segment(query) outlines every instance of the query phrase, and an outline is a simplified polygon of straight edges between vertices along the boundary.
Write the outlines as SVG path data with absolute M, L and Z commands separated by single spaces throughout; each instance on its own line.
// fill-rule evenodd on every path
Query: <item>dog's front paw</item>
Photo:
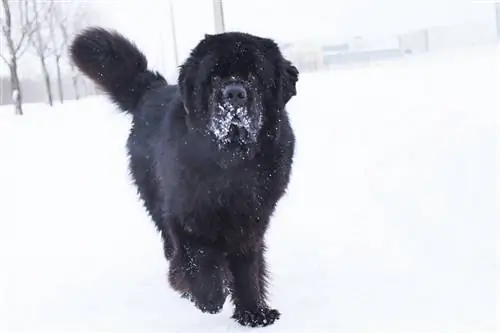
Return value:
M 240 324 L 244 326 L 257 327 L 264 327 L 272 324 L 280 318 L 280 313 L 278 310 L 265 307 L 254 310 L 236 310 L 232 317 Z
M 219 313 L 222 309 L 224 305 L 227 295 L 222 293 L 221 294 L 211 295 L 213 297 L 208 297 L 201 299 L 197 298 L 189 293 L 184 293 L 180 297 L 187 299 L 193 303 L 199 310 L 205 313 L 214 314 Z
M 215 314 L 219 313 L 222 309 L 224 304 L 224 302 L 213 301 L 203 302 L 203 303 L 196 301 L 194 301 L 195 306 L 200 310 L 203 312 L 211 314 Z

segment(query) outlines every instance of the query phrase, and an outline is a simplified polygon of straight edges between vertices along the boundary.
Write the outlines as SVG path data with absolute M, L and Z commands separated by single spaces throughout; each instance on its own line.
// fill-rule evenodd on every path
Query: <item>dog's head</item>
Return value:
M 273 40 L 244 33 L 231 32 L 214 35 L 207 35 L 192 51 L 185 63 L 181 66 L 178 81 L 181 94 L 190 125 L 199 130 L 205 131 L 216 140 L 220 149 L 227 150 L 241 149 L 256 144 L 262 129 L 265 125 L 276 120 L 289 100 L 296 94 L 296 83 L 298 79 L 298 70 L 282 55 L 278 46 Z

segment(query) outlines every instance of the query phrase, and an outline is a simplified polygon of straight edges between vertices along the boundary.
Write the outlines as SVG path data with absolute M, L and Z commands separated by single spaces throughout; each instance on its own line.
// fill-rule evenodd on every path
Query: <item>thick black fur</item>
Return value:
M 119 107 L 133 115 L 133 125 L 127 144 L 130 160 L 130 170 L 140 195 L 163 238 L 165 255 L 169 262 L 169 282 L 173 288 L 192 300 L 198 308 L 205 312 L 215 313 L 221 310 L 229 293 L 236 308 L 233 316 L 241 325 L 256 326 L 268 326 L 279 318 L 280 313 L 267 305 L 267 277 L 264 236 L 276 205 L 288 186 L 294 152 L 295 138 L 284 106 L 296 93 L 297 69 L 283 57 L 278 47 L 272 40 L 235 32 L 206 36 L 193 50 L 181 68 L 177 85 L 169 85 L 160 74 L 148 70 L 146 58 L 133 44 L 117 33 L 98 28 L 89 28 L 76 37 L 70 48 L 72 59 L 79 69 L 102 88 Z M 254 78 L 251 88 L 259 103 L 255 104 L 263 119 L 257 140 L 242 147 L 238 146 L 221 147 L 206 129 L 214 94 L 213 79 L 231 77 Z

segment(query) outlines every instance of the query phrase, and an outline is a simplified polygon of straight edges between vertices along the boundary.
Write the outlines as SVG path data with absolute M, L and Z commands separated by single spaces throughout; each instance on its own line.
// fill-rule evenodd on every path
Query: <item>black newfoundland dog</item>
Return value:
M 133 126 L 127 143 L 131 173 L 146 207 L 163 238 L 165 255 L 169 263 L 169 281 L 172 287 L 193 302 L 203 312 L 216 313 L 222 309 L 227 295 L 231 295 L 235 308 L 233 318 L 243 326 L 270 326 L 281 314 L 267 305 L 266 297 L 265 233 L 276 205 L 288 186 L 294 152 L 295 138 L 284 106 L 295 94 L 299 71 L 282 55 L 275 41 L 243 33 L 233 32 L 206 36 L 192 51 L 180 70 L 178 85 L 171 85 L 159 74 L 148 69 L 146 57 L 134 44 L 116 32 L 94 27 L 85 30 L 75 38 L 70 48 L 72 59 L 79 69 L 105 91 L 120 109 L 133 115 Z

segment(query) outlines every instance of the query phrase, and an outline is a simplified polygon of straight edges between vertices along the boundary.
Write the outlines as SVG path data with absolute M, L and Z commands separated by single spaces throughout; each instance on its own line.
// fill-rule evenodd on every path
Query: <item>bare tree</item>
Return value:
M 49 105 L 53 106 L 53 97 L 50 74 L 47 62 L 50 55 L 50 40 L 48 32 L 50 19 L 52 12 L 53 3 L 51 1 L 47 2 L 41 2 L 38 0 L 31 0 L 32 6 L 33 8 L 34 30 L 30 37 L 30 41 L 36 55 L 39 59 L 46 90 Z
M 61 60 L 66 57 L 71 70 L 71 76 L 76 100 L 80 98 L 79 87 L 79 79 L 80 73 L 69 59 L 68 52 L 68 48 L 71 42 L 72 35 L 82 28 L 87 20 L 88 12 L 88 6 L 83 7 L 81 2 L 57 2 L 54 0 L 49 0 L 53 2 L 50 26 L 50 33 L 52 44 L 52 51 L 54 58 L 57 72 L 59 96 L 62 104 L 64 91 L 62 86 L 61 67 Z
M 34 30 L 34 20 L 30 15 L 28 0 L 18 0 L 14 1 L 2 0 L 4 17 L 0 17 L 0 24 L 3 36 L 7 45 L 7 54 L 0 53 L 0 57 L 8 67 L 10 72 L 11 92 L 15 107 L 15 113 L 19 115 L 23 115 L 22 102 L 22 92 L 18 72 L 18 68 L 19 60 L 25 52 L 29 43 L 30 38 Z M 14 3 L 18 5 L 17 12 L 11 7 Z M 16 16 L 17 20 L 12 16 Z
M 64 103 L 64 91 L 62 82 L 61 67 L 61 60 L 65 54 L 66 50 L 66 42 L 65 38 L 61 34 L 62 30 L 59 26 L 65 26 L 67 19 L 69 15 L 59 6 L 53 0 L 49 0 L 52 2 L 52 9 L 51 14 L 49 18 L 49 33 L 51 46 L 50 48 L 55 61 L 57 78 L 57 84 L 60 103 Z

